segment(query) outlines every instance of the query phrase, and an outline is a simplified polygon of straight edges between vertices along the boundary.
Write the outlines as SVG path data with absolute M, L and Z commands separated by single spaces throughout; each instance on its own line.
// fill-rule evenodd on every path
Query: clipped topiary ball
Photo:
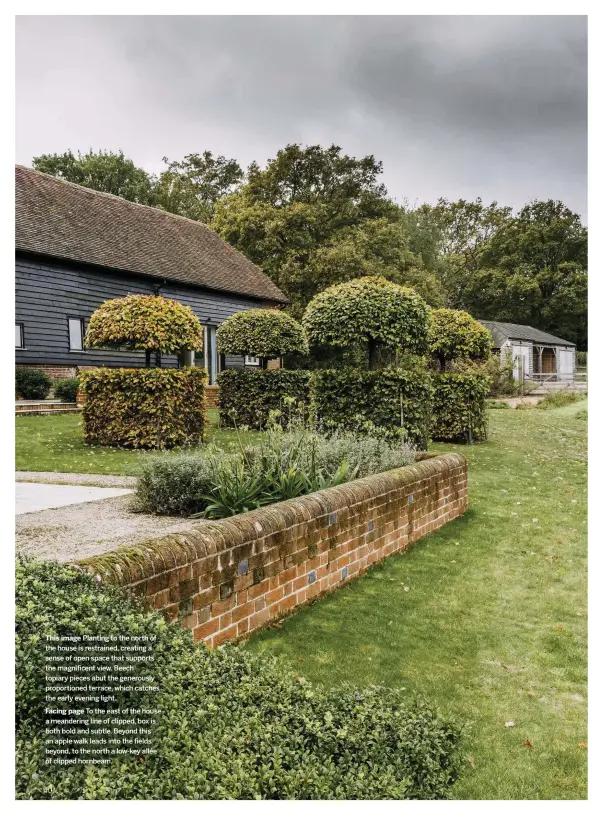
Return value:
M 493 343 L 490 332 L 466 311 L 442 308 L 432 310 L 430 320 L 429 351 L 440 363 L 441 369 L 445 370 L 445 362 L 456 359 L 476 359 L 485 360 L 489 357 Z
M 414 354 L 422 354 L 426 351 L 429 327 L 429 305 L 412 289 L 395 284 L 382 277 L 368 276 L 332 286 L 315 296 L 306 308 L 303 323 L 308 341 L 311 347 L 332 346 L 347 349 L 366 342 L 369 346 L 371 359 L 373 346 L 383 347 L 391 351 L 407 351 Z
M 100 348 L 154 351 L 169 354 L 177 354 L 184 350 L 200 350 L 202 346 L 202 328 L 200 322 L 191 309 L 174 300 L 154 295 L 131 295 L 106 301 L 91 316 L 85 337 L 85 345 L 89 348 Z
M 217 330 L 217 343 L 220 353 L 226 354 L 249 355 L 265 358 L 275 358 L 291 353 L 306 353 L 307 347 L 303 328 L 296 320 L 286 313 L 273 309 L 254 309 L 234 314 L 222 323 Z

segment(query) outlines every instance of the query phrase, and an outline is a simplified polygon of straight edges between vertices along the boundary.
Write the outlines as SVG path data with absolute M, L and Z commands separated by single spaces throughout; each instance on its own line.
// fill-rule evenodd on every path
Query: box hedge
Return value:
M 183 445 L 194 445 L 203 441 L 205 418 L 204 387 L 205 371 L 200 368 L 168 369 L 115 369 L 101 368 L 81 374 L 81 384 L 86 396 L 83 412 L 85 441 L 90 444 L 136 448 L 167 448 Z
M 413 369 L 397 368 L 386 368 L 378 370 L 334 369 L 316 371 L 312 378 L 312 398 L 314 414 L 324 427 L 363 431 L 371 424 L 389 437 L 407 439 L 419 449 L 426 449 L 431 429 L 432 378 L 429 372 L 419 366 Z
M 468 443 L 487 441 L 487 397 L 490 391 L 491 380 L 488 375 L 477 373 L 442 373 L 434 375 L 433 419 L 431 435 L 434 440 Z
M 281 411 L 280 421 L 285 422 L 291 412 L 300 409 L 308 409 L 310 400 L 309 387 L 310 373 L 302 370 L 257 370 L 229 369 L 218 374 L 220 423 L 222 427 L 245 426 L 255 430 L 263 429 L 267 424 L 271 410 Z M 286 397 L 296 400 L 290 405 L 285 401 Z
M 399 691 L 377 687 L 328 689 L 312 685 L 268 656 L 254 655 L 235 645 L 213 650 L 192 643 L 190 632 L 167 622 L 157 610 L 146 610 L 120 588 L 103 586 L 74 567 L 17 559 L 16 569 L 16 799 L 105 800 L 324 799 L 438 799 L 447 797 L 460 769 L 459 730 L 422 702 L 403 697 Z M 153 704 L 163 711 L 153 729 L 154 754 L 117 757 L 107 766 L 72 765 L 65 768 L 44 763 L 45 703 L 44 637 L 74 635 L 154 636 L 154 677 L 160 689 Z M 131 695 L 122 701 L 133 706 L 137 699 Z
M 54 385 L 54 395 L 63 402 L 70 403 L 76 402 L 76 398 L 81 380 L 73 376 L 72 378 L 56 379 Z
M 27 400 L 42 400 L 46 399 L 50 392 L 52 385 L 52 379 L 45 371 L 29 367 L 17 367 L 15 371 L 15 387 L 17 395 Z

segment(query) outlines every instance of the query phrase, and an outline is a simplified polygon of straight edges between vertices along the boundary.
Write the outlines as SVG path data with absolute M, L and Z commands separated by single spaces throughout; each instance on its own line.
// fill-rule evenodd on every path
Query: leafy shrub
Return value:
M 511 406 L 507 402 L 501 401 L 494 401 L 488 400 L 486 404 L 487 409 L 511 409 Z
M 380 277 L 364 277 L 330 287 L 314 297 L 307 307 L 303 319 L 303 324 L 310 347 L 322 350 L 327 346 L 349 350 L 355 346 L 365 346 L 370 367 L 377 367 L 386 351 L 391 353 L 404 351 L 421 354 L 426 350 L 429 328 L 429 307 L 419 295 L 411 289 L 400 286 Z
M 586 397 L 586 393 L 575 393 L 564 391 L 560 391 L 556 392 L 550 393 L 539 402 L 538 407 L 540 409 L 546 410 L 560 407 L 584 400 Z
M 576 365 L 580 367 L 587 367 L 587 351 L 576 351 Z
M 356 472 L 359 478 L 395 469 L 412 464 L 416 459 L 416 451 L 413 445 L 406 441 L 398 443 L 391 443 L 385 438 L 367 434 L 336 430 L 329 437 L 317 436 L 316 460 L 328 472 L 335 472 L 341 463 L 345 462 L 350 470 Z M 307 444 L 299 444 L 299 449 L 307 452 Z
M 202 442 L 205 419 L 204 390 L 205 372 L 199 368 L 169 369 L 114 369 L 102 368 L 82 373 L 81 383 L 86 395 L 83 412 L 85 441 L 90 444 L 139 448 L 165 448 Z
M 538 406 L 533 401 L 527 400 L 521 400 L 516 403 L 515 410 L 531 410 L 536 408 Z
M 353 369 L 319 370 L 312 375 L 312 400 L 314 413 L 326 431 L 337 429 L 362 433 L 382 431 L 389 439 L 407 440 L 418 449 L 426 449 L 431 427 L 431 404 L 433 389 L 431 374 L 420 366 L 415 369 L 390 368 L 374 371 L 364 371 Z
M 429 340 L 429 350 L 432 356 L 440 362 L 441 370 L 445 371 L 447 361 L 457 359 L 475 359 L 486 360 L 490 355 L 493 343 L 490 332 L 469 314 L 464 311 L 444 308 L 431 310 Z
M 306 410 L 309 405 L 309 372 L 297 370 L 252 370 L 235 369 L 220 372 L 217 380 L 219 387 L 219 414 L 221 427 L 244 426 L 256 430 L 260 430 L 267 426 L 270 412 L 280 410 L 282 414 L 282 422 L 286 424 L 292 412 L 298 409 Z
M 139 509 L 147 513 L 169 515 L 189 515 L 204 510 L 206 503 L 201 496 L 209 491 L 213 482 L 211 459 L 197 453 L 174 453 L 168 452 L 161 455 L 148 456 L 141 464 L 137 478 L 135 499 Z
M 252 355 L 265 359 L 279 357 L 292 352 L 304 354 L 307 349 L 303 328 L 296 320 L 286 313 L 273 309 L 254 309 L 234 314 L 222 323 L 217 330 L 217 341 L 219 352 L 225 354 Z
M 137 481 L 136 500 L 140 510 L 156 514 L 184 515 L 201 514 L 210 505 L 209 516 L 223 517 L 332 486 L 355 477 L 363 477 L 414 463 L 416 450 L 408 443 L 392 445 L 386 439 L 336 431 L 327 438 L 302 423 L 294 420 L 289 430 L 283 432 L 280 424 L 271 424 L 258 446 L 238 446 L 238 452 L 223 454 L 217 450 L 213 452 L 180 454 L 174 453 L 148 457 L 142 464 Z
M 229 646 L 216 650 L 193 644 L 190 632 L 167 622 L 157 610 L 143 610 L 139 602 L 117 587 L 102 586 L 78 569 L 49 562 L 18 560 L 16 566 L 16 791 L 17 799 L 115 800 L 230 799 L 439 799 L 447 796 L 460 771 L 459 730 L 422 701 L 404 699 L 397 690 L 374 687 L 358 689 L 345 685 L 334 690 L 312 685 L 267 656 L 250 654 L 244 648 Z M 78 635 L 154 636 L 154 675 L 160 690 L 154 704 L 163 710 L 152 733 L 157 753 L 139 758 L 123 755 L 104 767 L 46 765 L 44 751 L 45 709 L 44 637 Z
M 435 391 L 433 405 L 433 415 L 432 438 L 436 440 L 470 443 L 485 441 L 487 437 L 486 399 L 490 386 L 490 378 L 483 374 L 470 374 L 442 373 L 434 376 Z
M 15 373 L 15 379 L 16 393 L 24 399 L 35 400 L 43 400 L 47 398 L 52 386 L 52 380 L 45 371 L 33 368 L 25 367 L 17 367 Z
M 54 390 L 55 396 L 63 402 L 75 402 L 79 386 L 79 378 L 67 378 L 65 379 L 60 379 L 55 381 L 54 386 Z
M 106 301 L 91 315 L 85 337 L 85 346 L 89 348 L 99 348 L 158 351 L 163 353 L 178 354 L 183 350 L 201 350 L 203 341 L 200 322 L 191 309 L 174 300 L 154 295 L 131 295 Z

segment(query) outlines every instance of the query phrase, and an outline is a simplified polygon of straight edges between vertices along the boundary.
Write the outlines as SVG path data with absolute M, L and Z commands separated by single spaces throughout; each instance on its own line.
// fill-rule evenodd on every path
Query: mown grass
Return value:
M 262 631 L 247 644 L 251 650 L 276 654 L 306 678 L 330 686 L 342 681 L 403 687 L 434 702 L 442 711 L 469 725 L 464 741 L 466 771 L 453 790 L 459 799 L 573 799 L 586 797 L 586 423 L 574 417 L 584 405 L 573 405 L 558 411 L 494 411 L 489 414 L 491 433 L 489 443 L 462 449 L 470 463 L 470 512 L 418 544 L 403 557 L 391 558 L 359 580 L 285 620 L 282 627 Z M 434 444 L 436 450 L 454 449 L 448 445 Z
M 60 414 L 54 415 L 16 417 L 16 439 L 15 466 L 17 471 L 93 473 L 120 475 L 134 475 L 144 457 L 158 455 L 158 452 L 148 452 L 84 445 L 82 418 L 80 414 Z M 208 410 L 207 415 L 206 443 L 212 442 L 223 449 L 228 449 L 237 443 L 237 434 L 235 430 L 221 430 L 218 426 L 218 410 Z M 258 434 L 240 432 L 241 441 L 257 442 Z

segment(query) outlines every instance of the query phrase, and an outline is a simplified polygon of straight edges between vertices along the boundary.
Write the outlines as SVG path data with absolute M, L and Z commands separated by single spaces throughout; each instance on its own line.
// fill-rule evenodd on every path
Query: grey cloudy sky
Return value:
M 586 17 L 459 17 L 239 17 L 17 17 L 17 162 L 27 164 L 39 153 L 97 149 L 120 149 L 149 171 L 160 171 L 162 157 L 177 158 L 207 149 L 239 160 L 244 166 L 254 159 L 262 164 L 288 142 L 339 144 L 351 155 L 373 154 L 384 162 L 384 180 L 393 199 L 415 202 L 481 197 L 518 207 L 532 198 L 558 198 L 586 217 Z

